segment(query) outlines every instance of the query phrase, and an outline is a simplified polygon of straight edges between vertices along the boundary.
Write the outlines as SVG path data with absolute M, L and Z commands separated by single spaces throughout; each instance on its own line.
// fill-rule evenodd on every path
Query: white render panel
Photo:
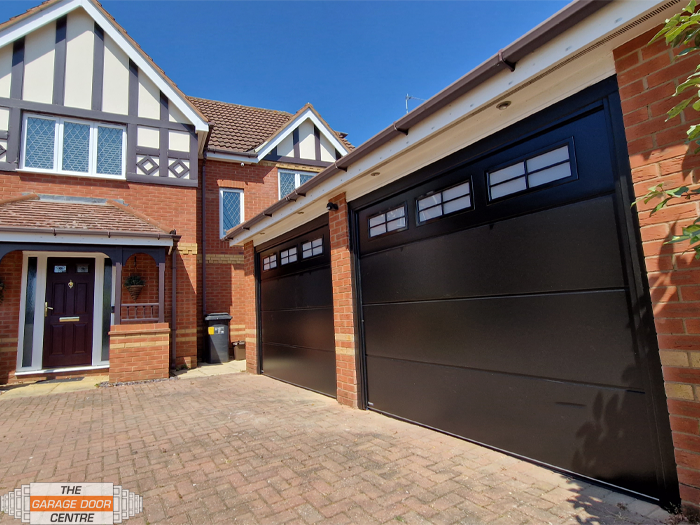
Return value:
M 0 151 L 2 151 L 2 153 L 0 153 L 0 162 L 5 162 L 6 160 L 6 151 L 8 146 L 7 141 L 8 140 L 0 140 Z
M 277 146 L 277 154 L 280 156 L 286 156 L 293 157 L 294 155 L 293 140 L 293 136 L 291 131 Z
M 184 152 L 190 152 L 190 134 L 185 132 L 171 131 L 169 133 L 169 149 L 172 150 Z
M 299 135 L 299 143 L 300 157 L 304 159 L 315 159 L 314 125 L 309 119 L 300 124 L 298 129 Z
M 92 109 L 92 91 L 94 48 L 94 21 L 83 9 L 78 9 L 67 16 L 66 61 L 64 102 L 65 106 L 86 109 Z
M 106 112 L 127 115 L 128 113 L 129 89 L 129 59 L 125 52 L 117 46 L 113 39 L 105 34 L 104 61 L 103 90 L 102 110 Z
M 159 130 L 155 128 L 150 128 L 138 126 L 137 131 L 137 145 L 140 147 L 159 148 L 160 144 L 160 134 Z
M 140 117 L 160 120 L 160 91 L 156 85 L 152 81 L 139 71 L 139 91 L 138 116 Z
M 13 47 L 11 44 L 0 48 L 0 97 L 8 98 L 10 97 L 11 75 L 12 55 Z
M 23 95 L 23 100 L 52 104 L 56 27 L 55 23 L 49 23 L 26 36 L 25 43 L 25 61 Z
M 173 104 L 169 104 L 169 122 L 175 122 L 185 124 L 193 124 L 187 120 L 183 113 Z
M 320 137 L 321 153 L 321 161 L 330 162 L 335 162 L 335 148 L 323 133 L 322 133 Z
M 9 129 L 9 110 L 8 108 L 0 107 L 0 131 L 8 131 Z

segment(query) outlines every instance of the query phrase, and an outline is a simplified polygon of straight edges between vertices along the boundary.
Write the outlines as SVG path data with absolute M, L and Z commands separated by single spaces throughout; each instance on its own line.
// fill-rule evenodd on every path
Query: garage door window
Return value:
M 312 241 L 303 243 L 302 246 L 302 258 L 308 258 L 314 256 L 319 255 L 323 253 L 323 241 L 321 237 Z
M 395 208 L 379 215 L 369 218 L 369 236 L 374 237 L 394 231 L 406 229 L 405 205 L 400 206 L 402 207 Z
M 490 194 L 490 200 L 494 200 L 556 181 L 572 177 L 572 172 L 568 144 L 489 173 L 488 178 Z
M 284 265 L 298 261 L 297 260 L 297 248 L 295 247 L 289 248 L 291 249 L 281 251 L 280 253 L 281 265 Z
M 276 254 L 273 254 L 263 259 L 263 270 L 265 271 L 270 270 L 276 268 L 277 264 L 277 261 Z
M 461 184 L 421 198 L 417 199 L 417 205 L 419 216 L 419 223 L 426 222 L 457 211 L 471 208 L 470 182 L 466 182 Z

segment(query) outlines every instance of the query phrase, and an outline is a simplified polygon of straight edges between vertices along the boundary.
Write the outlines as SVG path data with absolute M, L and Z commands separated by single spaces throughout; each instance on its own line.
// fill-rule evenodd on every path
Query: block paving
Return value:
M 335 400 L 262 376 L 230 374 L 96 389 L 43 396 L 4 398 L 0 393 L 0 494 L 30 482 L 113 482 L 144 496 L 144 513 L 127 521 L 129 525 L 234 523 L 251 524 L 422 524 L 658 524 L 673 518 L 653 504 L 589 484 L 477 445 L 375 413 L 340 406 Z M 0 515 L 0 525 L 20 522 L 6 515 Z

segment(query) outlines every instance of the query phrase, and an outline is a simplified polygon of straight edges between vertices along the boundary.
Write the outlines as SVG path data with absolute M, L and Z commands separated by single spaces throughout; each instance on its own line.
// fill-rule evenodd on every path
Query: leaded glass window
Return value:
M 84 124 L 73 122 L 64 122 L 63 131 L 63 146 L 62 169 L 66 171 L 71 171 L 89 173 L 90 132 L 91 128 L 90 124 Z
M 279 170 L 279 198 L 281 199 L 293 192 L 298 187 L 312 179 L 316 175 L 313 173 L 301 172 L 297 171 Z
M 97 151 L 97 173 L 109 175 L 122 175 L 122 165 L 123 149 L 122 145 L 123 137 L 123 130 L 119 128 L 106 127 L 98 126 Z
M 124 172 L 124 152 L 125 128 L 121 127 L 81 121 L 67 120 L 55 117 L 27 115 L 24 122 L 25 132 L 23 151 L 22 169 L 33 169 L 72 174 L 121 176 Z
M 25 156 L 24 164 L 26 167 L 50 170 L 54 168 L 55 139 L 56 133 L 56 121 L 41 118 L 29 117 L 26 122 L 26 133 Z
M 220 219 L 221 229 L 220 236 L 224 237 L 227 231 L 242 223 L 243 221 L 243 192 L 240 190 L 220 189 Z

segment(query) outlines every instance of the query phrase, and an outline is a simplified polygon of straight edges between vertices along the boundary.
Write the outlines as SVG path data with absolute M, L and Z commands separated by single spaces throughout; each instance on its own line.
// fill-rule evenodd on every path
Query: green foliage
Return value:
M 700 50 L 700 12 L 696 13 L 696 0 L 691 0 L 689 4 L 679 13 L 667 20 L 665 25 L 648 44 L 652 44 L 664 37 L 666 44 L 674 48 L 683 47 L 678 56 L 684 56 L 696 51 Z M 688 200 L 700 194 L 700 188 L 691 189 L 687 186 L 666 190 L 662 183 L 648 189 L 647 193 L 635 201 L 633 206 L 641 202 L 647 204 L 653 200 L 660 200 L 649 214 L 652 215 L 665 207 L 675 199 L 683 199 Z M 695 91 L 692 95 L 676 105 L 669 111 L 667 121 L 678 116 L 690 106 L 694 111 L 700 111 L 700 65 L 698 65 L 694 73 L 689 76 L 686 81 L 678 86 L 673 96 L 676 97 L 690 89 Z M 695 251 L 695 258 L 700 260 L 700 216 L 689 226 L 682 228 L 682 234 L 673 236 L 666 244 L 688 242 L 688 249 Z M 700 125 L 691 125 L 687 131 L 687 143 L 695 143 L 700 146 Z M 699 147 L 693 153 L 700 152 Z
M 134 286 L 142 286 L 146 284 L 145 280 L 140 275 L 136 274 L 130 274 L 126 279 L 124 283 L 125 287 Z
M 634 204 L 642 201 L 646 204 L 655 199 L 661 200 L 651 211 L 650 216 L 667 206 L 670 201 L 674 199 L 682 199 L 689 200 L 693 197 L 700 194 L 700 188 L 692 189 L 686 186 L 681 187 L 668 190 L 664 189 L 663 184 L 661 183 L 653 187 L 650 187 L 648 193 L 636 200 Z M 690 249 L 695 250 L 695 259 L 700 259 L 700 216 L 689 226 L 682 228 L 682 235 L 673 236 L 666 244 L 679 243 L 679 242 L 688 241 Z
M 696 13 L 696 0 L 691 0 L 689 4 L 679 13 L 667 20 L 665 26 L 655 35 L 650 44 L 664 38 L 666 44 L 674 48 L 683 47 L 678 56 L 684 56 L 690 53 L 700 50 L 700 12 Z M 692 108 L 696 111 L 700 111 L 700 64 L 692 75 L 688 77 L 686 81 L 678 86 L 673 96 L 677 97 L 691 88 L 695 91 L 692 95 L 676 105 L 669 111 L 667 120 L 680 115 L 682 111 L 692 104 Z M 700 146 L 700 126 L 693 125 L 687 131 L 688 142 L 696 142 Z M 700 152 L 700 147 L 695 149 L 695 153 Z

